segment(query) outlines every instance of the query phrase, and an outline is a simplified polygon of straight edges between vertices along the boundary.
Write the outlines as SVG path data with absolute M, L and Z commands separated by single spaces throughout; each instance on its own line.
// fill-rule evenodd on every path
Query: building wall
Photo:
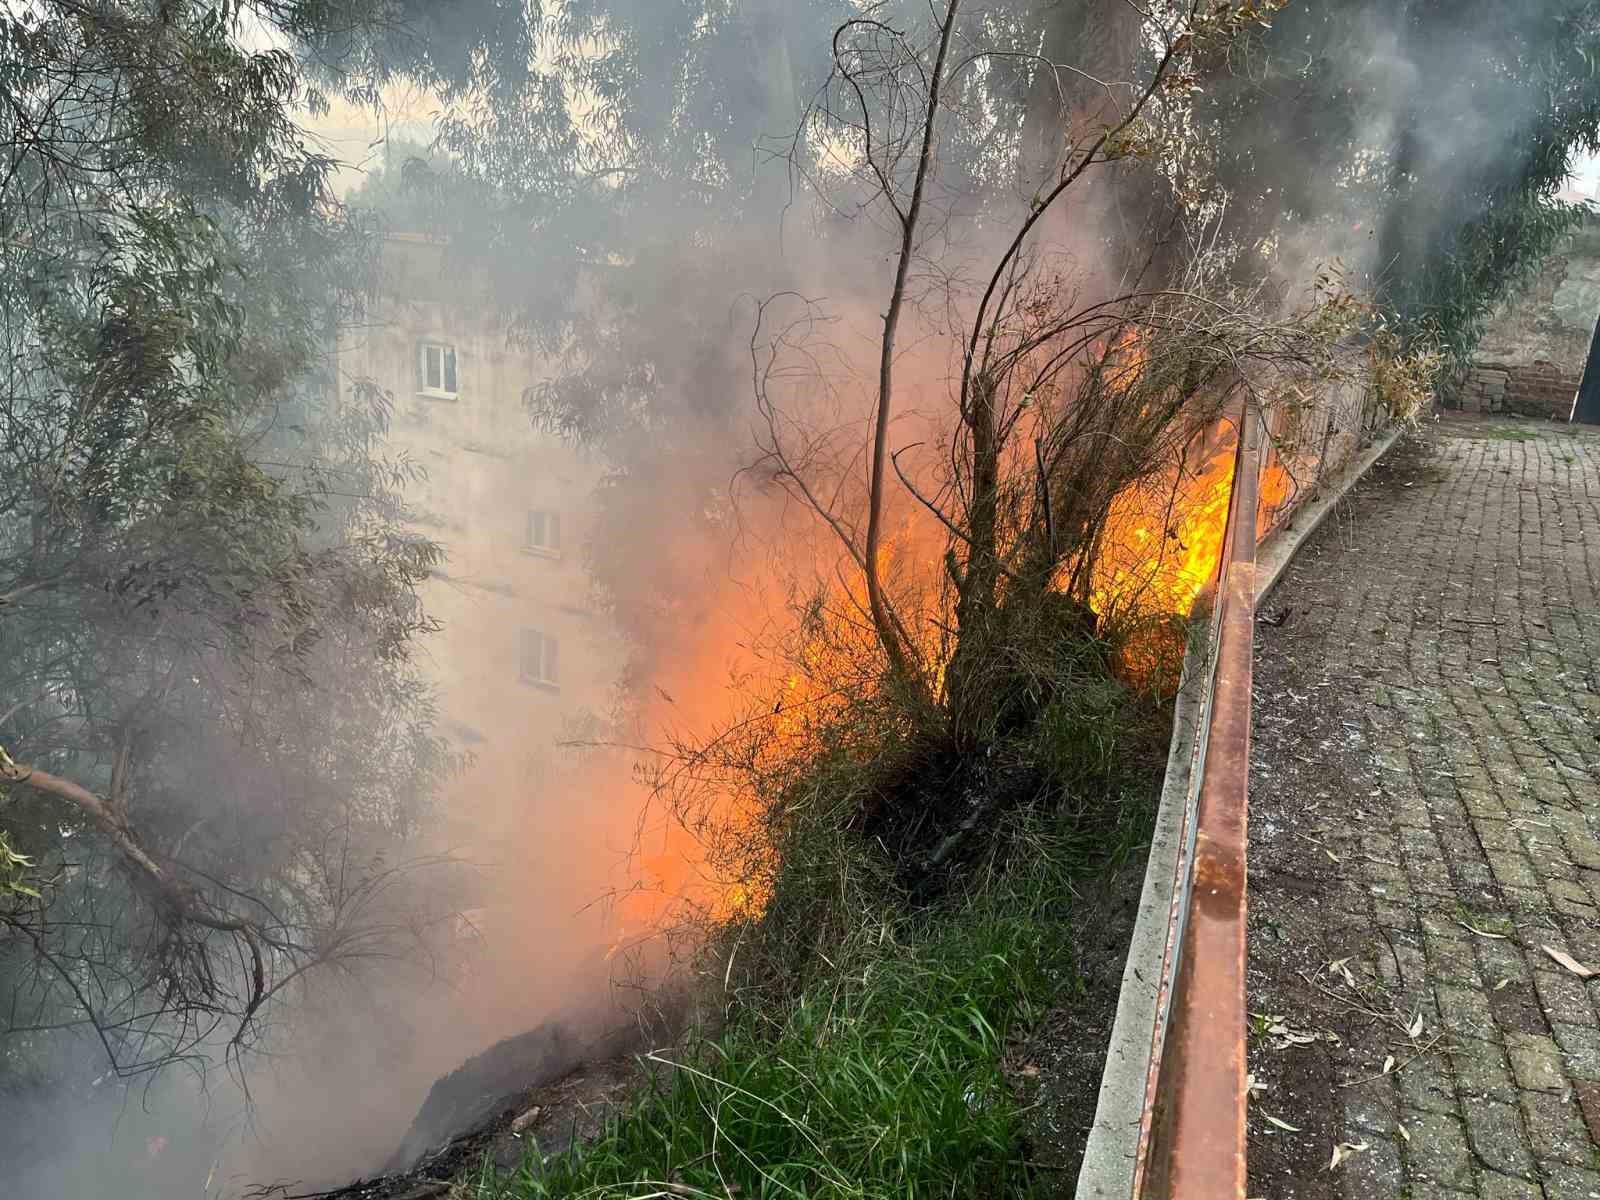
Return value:
M 387 246 L 387 286 L 365 327 L 342 334 L 339 362 L 343 385 L 369 378 L 395 397 L 388 451 L 419 464 L 427 477 L 406 489 L 419 529 L 445 546 L 447 561 L 423 590 L 425 603 L 444 628 L 430 643 L 430 665 L 441 689 L 443 729 L 478 760 L 473 776 L 488 783 L 549 778 L 556 741 L 610 710 L 625 654 L 621 640 L 591 604 L 583 555 L 598 467 L 567 444 L 532 427 L 523 403 L 524 390 L 542 376 L 540 362 L 508 348 L 504 324 L 460 287 L 438 247 L 402 236 Z M 421 346 L 428 344 L 455 351 L 455 395 L 428 388 Z M 551 542 L 559 521 L 559 547 L 531 545 L 534 513 L 542 513 L 544 541 Z M 543 638 L 555 640 L 555 654 L 540 653 Z
M 1456 404 L 1467 411 L 1510 412 L 1531 416 L 1565 419 L 1571 410 L 1600 311 L 1600 221 L 1592 221 L 1579 229 L 1549 258 L 1529 289 L 1511 299 L 1490 321 L 1471 367 L 1456 384 Z

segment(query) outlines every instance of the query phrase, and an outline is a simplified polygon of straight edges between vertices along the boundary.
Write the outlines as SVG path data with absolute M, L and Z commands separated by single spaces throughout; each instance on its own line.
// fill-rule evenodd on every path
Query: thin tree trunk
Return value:
M 881 352 L 879 390 L 869 482 L 869 513 L 864 558 L 869 604 L 874 625 L 894 674 L 907 683 L 917 678 L 909 647 L 904 644 L 882 586 L 880 564 L 883 517 L 883 497 L 888 455 L 887 446 L 893 396 L 894 349 L 927 179 L 932 165 L 945 66 L 961 0 L 949 0 L 930 84 L 920 155 L 910 203 L 901 221 L 902 235 L 895 281 L 885 318 Z
M 972 442 L 971 498 L 967 512 L 968 551 L 965 569 L 958 580 L 956 647 L 949 666 L 947 692 L 958 741 L 964 741 L 965 717 L 975 700 L 981 705 L 983 685 L 977 671 L 986 655 L 995 616 L 1000 569 L 998 538 L 999 521 L 1000 447 L 993 381 L 980 375 L 975 381 L 968 410 L 962 414 Z

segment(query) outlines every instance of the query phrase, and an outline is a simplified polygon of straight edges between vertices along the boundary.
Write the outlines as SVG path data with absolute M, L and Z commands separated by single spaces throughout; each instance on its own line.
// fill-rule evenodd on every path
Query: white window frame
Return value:
M 419 394 L 432 398 L 453 400 L 459 398 L 459 381 L 460 357 L 455 343 L 439 341 L 422 341 L 417 346 L 419 379 L 421 383 Z M 436 352 L 438 361 L 437 384 L 430 382 L 430 354 Z M 445 386 L 452 379 L 456 386 L 452 388 Z
M 526 514 L 523 549 L 529 554 L 552 558 L 560 558 L 562 554 L 561 529 L 561 513 L 555 510 L 545 509 L 530 509 Z
M 539 630 L 524 626 L 520 633 L 521 642 L 519 648 L 519 675 L 523 683 L 551 690 L 559 689 L 559 640 Z

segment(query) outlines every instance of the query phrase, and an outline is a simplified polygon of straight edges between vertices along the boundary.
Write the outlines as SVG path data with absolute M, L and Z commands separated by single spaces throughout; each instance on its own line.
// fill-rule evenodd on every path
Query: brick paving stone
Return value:
M 1443 1022 L 1446 1029 L 1455 1035 L 1486 1040 L 1496 1040 L 1498 1032 L 1487 992 L 1479 987 L 1440 986 L 1437 991 Z
M 1592 921 L 1600 918 L 1597 913 L 1594 899 L 1583 886 L 1574 879 L 1558 879 L 1547 882 L 1546 887 L 1551 897 L 1553 907 L 1559 912 Z
M 1388 1135 L 1393 1133 L 1399 1121 L 1399 1109 L 1393 1076 L 1373 1080 L 1363 1085 L 1347 1089 L 1344 1098 L 1344 1123 L 1347 1127 L 1371 1134 Z
M 1533 1155 L 1529 1147 L 1530 1139 L 1524 1128 L 1521 1113 L 1516 1105 L 1487 1101 L 1464 1100 L 1463 1106 L 1471 1148 L 1481 1165 L 1493 1172 L 1531 1178 L 1535 1171 Z
M 1581 1114 L 1574 1103 L 1560 1095 L 1525 1092 L 1520 1098 L 1525 1123 L 1534 1152 L 1543 1160 L 1560 1162 L 1580 1168 L 1595 1164 L 1595 1147 Z
M 1600 1084 L 1579 1081 L 1574 1084 L 1575 1095 L 1592 1140 L 1600 1146 Z
M 1492 982 L 1490 995 L 1514 983 L 1527 987 L 1531 984 L 1531 974 L 1521 953 L 1508 942 L 1480 942 L 1477 948 L 1482 979 Z
M 1476 1098 L 1515 1103 L 1518 1083 L 1504 1049 L 1493 1042 L 1464 1038 L 1452 1041 L 1448 1054 L 1455 1074 L 1458 1093 L 1465 1104 Z
M 1411 1136 L 1408 1144 L 1408 1177 L 1458 1189 L 1471 1188 L 1474 1177 L 1472 1153 L 1461 1118 L 1453 1114 L 1425 1113 L 1410 1113 L 1404 1121 Z
M 1594 1024 L 1596 1017 L 1596 1011 L 1588 989 L 1569 974 L 1552 970 L 1536 970 L 1533 974 L 1534 983 L 1540 1001 L 1550 1020 L 1580 1026 Z
M 1574 1079 L 1600 1082 L 1600 1031 L 1592 1025 L 1553 1022 L 1552 1027 L 1556 1042 L 1561 1047 L 1567 1072 Z
M 1459 1111 L 1453 1079 L 1443 1055 L 1423 1055 L 1400 1072 L 1402 1093 L 1406 1106 L 1428 1112 L 1455 1113 Z
M 1542 1182 L 1547 1200 L 1600 1200 L 1600 1171 L 1577 1168 L 1557 1163 L 1543 1174 Z
M 1514 1076 L 1519 1087 L 1526 1091 L 1560 1092 L 1567 1086 L 1560 1050 L 1551 1038 L 1518 1033 L 1508 1035 L 1507 1044 Z
M 1296 1026 L 1327 1033 L 1311 1046 L 1251 1047 L 1251 1070 L 1294 1099 L 1303 1142 L 1251 1140 L 1251 1194 L 1358 1200 L 1600 1200 L 1600 981 L 1586 984 L 1544 954 L 1546 944 L 1600 968 L 1600 435 L 1538 423 L 1447 419 L 1393 464 L 1383 463 L 1292 563 L 1272 602 L 1294 619 L 1258 630 L 1252 770 L 1250 1009 L 1293 1014 Z M 1366 1142 L 1368 1149 L 1327 1172 L 1329 1145 Z M 1338 960 L 1350 970 L 1354 986 L 1328 965 Z
M 1540 1184 L 1526 1179 L 1491 1174 L 1486 1176 L 1481 1183 L 1479 1194 L 1483 1200 L 1544 1200 L 1545 1194 Z
M 1355 1155 L 1340 1167 L 1343 1194 L 1349 1200 L 1371 1200 L 1373 1196 L 1394 1196 L 1404 1186 L 1405 1176 L 1400 1151 L 1394 1143 L 1384 1138 L 1363 1139 L 1367 1149 Z

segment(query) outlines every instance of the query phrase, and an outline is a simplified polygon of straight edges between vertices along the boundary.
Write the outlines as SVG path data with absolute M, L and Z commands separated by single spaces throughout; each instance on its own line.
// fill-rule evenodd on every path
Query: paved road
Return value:
M 1252 1102 L 1249 1195 L 1269 1198 L 1555 1200 L 1600 1199 L 1600 977 L 1586 982 L 1546 952 L 1547 946 L 1600 971 L 1600 437 L 1529 422 L 1459 419 L 1436 426 L 1422 444 L 1391 455 L 1302 554 L 1264 608 L 1258 638 L 1252 783 L 1250 969 Z

